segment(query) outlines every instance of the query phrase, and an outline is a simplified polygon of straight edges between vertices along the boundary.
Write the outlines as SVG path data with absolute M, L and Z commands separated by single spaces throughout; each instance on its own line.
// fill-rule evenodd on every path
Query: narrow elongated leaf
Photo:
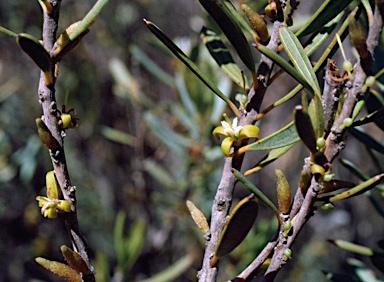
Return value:
M 280 38 L 285 50 L 292 62 L 296 69 L 307 81 L 311 86 L 314 92 L 320 94 L 320 89 L 315 73 L 309 60 L 301 44 L 297 38 L 289 29 L 285 27 L 280 27 L 279 32 Z
M 156 181 L 162 186 L 170 189 L 174 187 L 177 187 L 177 182 L 174 178 L 162 165 L 155 161 L 148 158 L 143 163 L 144 170 Z
M 147 112 L 144 117 L 146 122 L 153 132 L 168 148 L 172 152 L 180 156 L 184 157 L 186 152 L 186 148 L 190 148 L 193 144 L 193 140 L 187 138 L 177 133 L 170 128 L 168 126 L 166 122 L 159 119 L 159 117 L 149 112 Z
M 311 18 L 306 25 L 301 28 L 296 34 L 297 38 L 298 37 L 304 36 L 319 30 L 330 21 L 333 19 L 349 5 L 353 0 L 326 0 L 320 8 L 316 12 Z
M 178 260 L 170 266 L 159 273 L 156 274 L 149 278 L 144 280 L 140 280 L 139 282 L 166 282 L 177 281 L 177 278 L 186 273 L 191 267 L 195 260 L 195 258 L 192 254 L 188 254 Z
M 308 109 L 308 113 L 315 133 L 316 138 L 319 138 L 323 136 L 325 128 L 325 121 L 324 110 L 322 105 L 321 98 L 319 94 L 315 93 L 313 99 L 310 104 Z
M 384 107 L 383 103 L 382 103 L 378 93 L 372 92 L 369 95 L 367 100 L 365 104 L 367 108 L 369 113 L 372 113 L 376 111 L 383 111 Z M 375 120 L 375 124 L 380 128 L 383 130 L 384 130 L 384 118 L 379 119 Z
M 384 154 L 384 146 L 369 135 L 360 129 L 356 128 L 350 128 L 349 131 L 353 136 L 370 148 L 382 154 Z
M 146 237 L 147 224 L 144 219 L 140 218 L 133 223 L 134 224 L 130 227 L 128 235 L 125 239 L 124 245 L 126 254 L 125 253 L 124 270 L 126 271 L 130 270 L 139 257 L 142 251 Z
M 373 188 L 378 184 L 379 184 L 382 179 L 384 176 L 384 174 L 380 174 L 358 185 L 353 188 L 329 198 L 329 201 L 332 202 L 349 198 L 353 196 L 356 196 L 365 192 Z
M 253 39 L 254 38 L 257 36 L 255 32 L 250 26 L 240 13 L 237 10 L 232 3 L 228 0 L 224 0 L 224 3 L 227 8 L 236 19 L 239 24 L 240 24 L 242 28 L 252 35 Z
M 237 247 L 245 238 L 255 221 L 258 213 L 258 203 L 254 197 L 247 197 L 238 203 L 237 205 L 231 213 L 227 222 L 222 232 L 218 243 L 215 250 L 215 257 L 219 258 L 227 254 Z
M 233 59 L 228 49 L 220 38 L 214 31 L 207 28 L 203 27 L 200 33 L 202 40 L 206 46 L 210 53 L 213 58 L 217 63 L 223 71 L 225 73 L 238 85 L 243 88 L 249 89 L 248 82 L 245 80 L 242 72 Z
M 153 60 L 140 48 L 136 45 L 129 46 L 129 50 L 132 55 L 140 64 L 142 66 L 149 72 L 153 75 L 153 77 L 158 79 L 160 81 L 171 87 L 175 86 L 174 85 L 174 80 L 173 76 L 169 74 L 163 69 Z
M 379 282 L 381 281 L 377 279 L 377 276 L 374 271 L 361 261 L 353 258 L 348 258 L 347 260 L 348 264 L 352 266 L 357 277 L 358 277 L 359 281 L 370 282 Z
M 28 54 L 36 64 L 44 73 L 48 73 L 50 69 L 51 63 L 51 59 L 49 54 L 47 51 L 39 41 L 34 37 L 28 34 L 23 33 L 19 33 L 21 34 L 18 34 L 16 39 L 18 44 L 24 52 Z
M 2 33 L 12 37 L 15 37 L 16 39 L 17 35 L 17 34 L 13 32 L 12 31 L 5 28 L 1 26 L 0 27 L 0 33 Z
M 344 11 L 340 13 L 336 16 L 336 17 L 321 28 L 317 34 L 310 39 L 310 43 L 305 44 L 305 48 L 304 49 L 308 57 L 312 55 L 319 47 L 323 45 L 324 42 L 328 39 L 330 34 L 332 33 L 334 29 L 340 22 L 345 13 Z M 298 33 L 294 34 L 298 37 L 299 37 Z
M 86 29 L 90 27 L 95 21 L 97 17 L 108 2 L 110 0 L 98 0 L 76 27 L 69 35 L 69 37 L 70 41 L 74 41 L 80 36 L 86 32 Z
M 354 121 L 352 125 L 353 127 L 363 125 L 372 122 L 382 122 L 383 124 L 384 125 L 384 107 L 380 109 L 375 111 L 374 111 L 365 117 L 360 119 L 361 120 Z M 379 126 L 380 128 L 382 127 L 380 126 Z M 384 126 L 383 127 L 384 130 Z
M 314 93 L 314 89 L 313 88 L 306 78 L 296 69 L 291 65 L 282 57 L 274 51 L 260 44 L 258 44 L 254 46 L 256 49 L 273 61 L 277 64 L 282 68 L 296 80 L 306 88 L 312 93 Z
M 235 169 L 231 169 L 234 175 L 239 181 L 243 183 L 246 188 L 254 194 L 258 198 L 268 207 L 272 209 L 278 218 L 279 212 L 279 211 L 272 201 L 260 190 L 242 174 L 242 173 Z
M 239 153 L 243 153 L 249 151 L 268 150 L 280 148 L 285 147 L 289 145 L 297 143 L 300 139 L 296 132 L 295 127 L 293 121 L 286 126 L 272 134 L 262 139 L 243 147 L 239 149 Z
M 170 51 L 186 65 L 202 82 L 218 96 L 226 102 L 237 117 L 239 113 L 237 108 L 227 96 L 220 91 L 212 81 L 208 79 L 198 67 L 189 59 L 187 55 L 185 55 L 183 51 L 172 42 L 159 28 L 151 22 L 144 19 L 145 24 L 150 30 L 162 43 L 168 47 Z
M 279 158 L 290 150 L 296 143 L 294 143 L 280 148 L 274 149 L 273 149 L 259 162 L 251 169 L 245 172 L 244 175 L 247 176 L 260 170 L 267 165 L 271 163 Z
M 135 137 L 127 133 L 120 130 L 115 129 L 107 126 L 102 126 L 101 129 L 101 134 L 106 138 L 112 141 L 122 144 L 126 145 L 133 146 L 136 139 L 135 138 Z
M 255 63 L 251 52 L 250 47 L 242 31 L 238 22 L 226 5 L 222 1 L 218 0 L 198 0 L 204 8 L 216 22 L 222 30 L 228 39 L 232 44 L 236 50 L 240 58 L 247 67 L 252 73 L 255 73 Z
M 343 240 L 328 240 L 328 241 L 336 246 L 341 249 L 356 253 L 362 255 L 367 256 L 371 256 L 375 253 L 370 248 L 360 245 Z

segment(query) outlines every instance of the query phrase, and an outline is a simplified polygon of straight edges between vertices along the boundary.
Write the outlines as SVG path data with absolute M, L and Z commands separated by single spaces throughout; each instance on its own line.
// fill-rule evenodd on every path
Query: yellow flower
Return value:
M 213 132 L 214 136 L 219 139 L 219 135 L 228 136 L 222 141 L 221 146 L 222 150 L 225 156 L 231 156 L 231 150 L 232 146 L 236 146 L 240 145 L 242 140 L 250 138 L 258 138 L 259 134 L 259 127 L 252 125 L 238 125 L 238 119 L 234 118 L 232 124 L 228 117 L 224 114 L 225 121 L 220 122 L 222 125 L 215 128 Z
M 39 207 L 41 207 L 41 214 L 45 217 L 52 218 L 56 218 L 58 212 L 71 212 L 71 203 L 65 200 L 58 199 L 59 193 L 58 195 L 58 190 L 54 173 L 54 171 L 51 171 L 46 174 L 47 197 L 41 196 L 36 197 Z

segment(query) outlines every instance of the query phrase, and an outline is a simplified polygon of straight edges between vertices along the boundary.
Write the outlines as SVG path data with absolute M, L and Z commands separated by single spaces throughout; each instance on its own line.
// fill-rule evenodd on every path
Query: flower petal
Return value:
M 217 127 L 213 130 L 213 134 L 219 141 L 220 139 L 219 134 L 227 136 L 225 129 L 223 126 L 219 126 Z
M 60 211 L 66 212 L 70 212 L 71 210 L 71 203 L 65 200 L 60 200 L 59 204 L 57 205 L 57 209 Z
M 230 152 L 232 147 L 233 142 L 234 142 L 233 138 L 229 137 L 228 137 L 224 139 L 221 144 L 221 148 L 225 156 L 230 156 Z
M 259 131 L 260 131 L 258 127 L 253 125 L 245 125 L 240 131 L 238 136 L 239 140 L 242 140 L 248 138 L 258 138 L 259 136 Z

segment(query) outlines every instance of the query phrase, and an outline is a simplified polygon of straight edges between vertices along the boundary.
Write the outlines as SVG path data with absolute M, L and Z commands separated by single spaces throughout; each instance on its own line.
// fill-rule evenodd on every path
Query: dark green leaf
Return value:
M 382 115 L 383 113 L 384 106 L 378 98 L 379 97 L 376 97 L 375 93 L 370 93 L 367 100 L 365 104 L 370 114 L 375 112 L 376 111 L 381 111 Z M 382 117 L 380 118 L 375 120 L 375 124 L 383 130 L 384 130 L 384 117 Z
M 301 28 L 296 34 L 299 37 L 304 36 L 319 30 L 324 27 L 327 23 L 333 19 L 349 5 L 353 0 L 326 0 L 320 8 L 316 12 L 311 18 L 306 25 Z
M 307 113 L 303 111 L 303 109 L 301 105 L 295 107 L 294 114 L 294 119 L 296 128 L 298 135 L 303 142 L 312 153 L 316 153 L 317 149 L 316 148 L 316 138 L 314 130 L 310 119 L 308 114 Z
M 222 232 L 218 243 L 215 250 L 215 257 L 221 257 L 227 254 L 237 247 L 245 238 L 255 221 L 258 213 L 258 203 L 254 197 L 247 197 L 238 203 L 230 215 L 228 220 Z
M 373 265 L 383 273 L 384 273 L 384 254 L 382 253 L 377 253 L 375 252 L 373 256 L 370 257 L 370 259 Z
M 144 20 L 145 23 L 150 30 L 162 43 L 168 47 L 170 51 L 186 65 L 203 83 L 217 95 L 226 102 L 235 114 L 236 116 L 240 116 L 237 108 L 228 97 L 223 94 L 212 81 L 208 79 L 196 65 L 184 54 L 182 50 L 173 43 L 159 28 L 150 21 Z
M 249 89 L 249 86 L 239 67 L 236 65 L 228 49 L 225 45 L 221 40 L 219 36 L 217 36 L 215 32 L 205 27 L 203 27 L 200 33 L 200 35 L 203 41 L 210 53 L 213 58 L 221 68 L 236 84 L 245 89 Z
M 204 8 L 216 22 L 222 30 L 228 39 L 232 44 L 236 50 L 240 58 L 247 67 L 252 73 L 255 73 L 255 64 L 250 48 L 250 46 L 245 37 L 236 18 L 228 8 L 222 1 L 218 0 L 198 0 Z
M 356 138 L 370 148 L 382 154 L 384 154 L 384 146 L 377 141 L 369 135 L 360 129 L 356 128 L 349 128 L 349 132 Z
M 232 169 L 234 175 L 239 181 L 243 183 L 246 188 L 254 194 L 258 198 L 268 207 L 272 209 L 275 213 L 277 215 L 279 214 L 279 210 L 277 208 L 269 198 L 251 182 L 245 177 L 242 173 L 235 169 Z
M 19 33 L 16 39 L 18 44 L 24 52 L 28 54 L 32 59 L 39 67 L 43 72 L 47 73 L 50 71 L 51 61 L 50 55 L 40 42 L 34 37 L 28 34 L 23 33 Z

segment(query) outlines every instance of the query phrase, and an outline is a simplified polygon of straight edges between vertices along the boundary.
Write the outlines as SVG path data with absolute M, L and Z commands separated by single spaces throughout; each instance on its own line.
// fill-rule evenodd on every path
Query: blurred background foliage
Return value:
M 225 106 L 153 37 L 142 22 L 143 18 L 151 20 L 176 41 L 179 45 L 219 87 L 227 96 L 242 92 L 218 68 L 199 38 L 199 31 L 207 19 L 197 1 L 111 0 L 80 45 L 60 63 L 60 71 L 56 92 L 59 107 L 76 108 L 80 121 L 79 128 L 67 131 L 65 143 L 68 164 L 73 186 L 77 186 L 78 212 L 80 228 L 87 239 L 99 281 L 194 281 L 203 256 L 204 238 L 192 220 L 185 205 L 187 199 L 191 200 L 209 217 L 213 197 L 220 178 L 223 159 L 219 144 L 211 133 L 222 117 Z M 13 38 L 0 35 L 0 267 L 0 281 L 56 281 L 33 261 L 36 256 L 61 261 L 59 246 L 70 243 L 60 220 L 47 220 L 40 215 L 35 197 L 44 193 L 45 175 L 52 167 L 48 153 L 37 137 L 34 119 L 41 115 L 37 94 L 39 72 L 31 60 L 19 49 Z M 341 239 L 358 242 L 374 247 L 383 234 L 383 220 L 365 197 L 360 197 L 343 202 L 333 211 L 321 211 L 302 232 L 293 250 L 293 262 L 280 274 L 284 281 L 320 281 L 324 279 L 321 270 L 351 272 L 345 261 L 347 254 L 327 244 L 326 239 Z M 255 226 L 246 240 L 230 255 L 222 259 L 219 281 L 235 275 L 250 263 L 273 234 L 276 227 L 275 217 L 263 206 Z M 0 25 L 17 33 L 25 32 L 41 39 L 41 11 L 37 1 L 14 1 L 0 2 Z M 291 152 L 257 174 L 253 180 L 270 198 L 275 199 L 275 167 L 283 170 L 292 186 L 296 186 L 307 151 L 299 143 Z M 59 33 L 72 23 L 82 18 L 95 1 L 62 1 Z M 300 100 L 294 100 L 263 119 L 261 135 L 266 136 L 287 124 L 294 106 Z M 294 86 L 294 81 L 284 75 L 268 91 L 263 105 L 267 106 Z M 362 144 L 353 141 L 352 136 L 342 157 L 358 163 L 365 159 L 367 152 Z M 304 19 L 321 4 L 301 3 L 294 17 L 299 22 Z M 336 163 L 333 169 L 339 179 L 359 180 Z M 243 167 L 253 165 L 265 153 L 251 153 Z M 248 5 L 261 13 L 267 1 L 249 1 Z M 363 166 L 365 174 L 372 175 L 377 172 L 372 164 L 364 162 Z M 235 192 L 236 201 L 249 193 L 239 185 Z M 375 137 L 382 142 L 384 138 L 382 132 Z M 370 131 L 376 132 L 373 124 Z

